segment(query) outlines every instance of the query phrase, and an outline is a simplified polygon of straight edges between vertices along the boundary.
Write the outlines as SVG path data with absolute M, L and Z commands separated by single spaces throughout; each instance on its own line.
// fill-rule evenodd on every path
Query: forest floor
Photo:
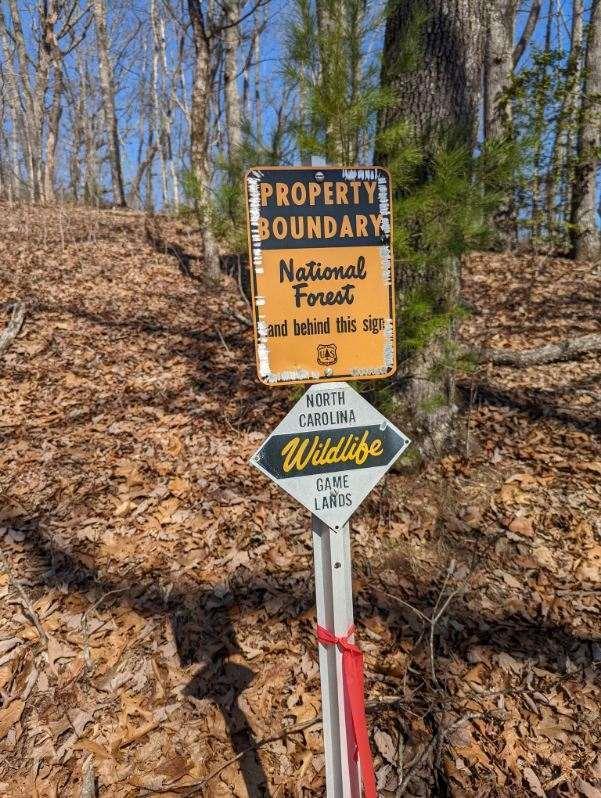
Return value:
M 319 723 L 285 736 L 284 731 L 320 714 L 309 515 L 247 464 L 250 456 L 292 405 L 292 391 L 264 388 L 256 379 L 251 331 L 236 316 L 249 312 L 234 280 L 226 276 L 215 286 L 183 275 L 174 256 L 157 253 L 145 237 L 143 216 L 132 212 L 0 207 L 0 303 L 25 299 L 29 309 L 22 332 L 0 361 L 0 698 L 0 794 L 25 798 L 94 795 L 81 783 L 93 773 L 101 796 L 323 796 L 324 764 Z M 601 358 L 589 355 L 575 361 L 526 369 L 487 367 L 460 379 L 464 435 L 459 449 L 415 475 L 391 473 L 364 504 L 352 522 L 357 636 L 366 656 L 366 690 L 380 796 L 601 796 Z M 589 266 L 539 257 L 473 255 L 464 267 L 464 294 L 473 311 L 462 328 L 464 340 L 491 346 L 523 347 L 600 329 L 600 279 Z M 163 220 L 164 235 L 190 253 L 198 243 L 182 222 Z M 282 732 L 277 739 L 219 769 L 254 742 Z

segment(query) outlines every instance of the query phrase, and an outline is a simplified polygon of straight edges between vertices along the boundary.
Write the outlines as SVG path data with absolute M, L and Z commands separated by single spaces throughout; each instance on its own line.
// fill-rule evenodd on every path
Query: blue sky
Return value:
M 136 170 L 139 159 L 144 157 L 148 140 L 148 124 L 141 109 L 147 108 L 149 95 L 148 86 L 152 60 L 152 42 L 149 15 L 150 0 L 107 0 L 112 53 L 118 90 L 117 105 L 126 179 L 130 181 Z M 281 70 L 286 29 L 290 25 L 292 4 L 283 0 L 271 0 L 264 11 L 268 26 L 261 40 L 260 64 L 251 66 L 250 77 L 254 82 L 254 70 L 259 69 L 262 96 L 263 126 L 268 133 L 274 121 L 274 108 L 281 100 L 283 85 Z M 184 39 L 183 83 L 178 89 L 181 106 L 188 104 L 192 80 L 192 45 L 189 32 L 185 33 L 179 20 L 187 21 L 187 0 L 169 0 L 175 11 L 174 16 L 157 0 L 165 19 L 167 39 L 168 70 L 175 70 L 182 35 Z M 534 38 L 535 43 L 542 47 L 547 17 L 550 11 L 554 14 L 553 40 L 565 47 L 569 42 L 571 0 L 545 0 Z M 66 59 L 66 70 L 73 91 L 77 91 L 77 58 L 85 59 L 95 83 L 97 74 L 94 29 L 92 25 L 80 47 Z M 178 166 L 180 173 L 184 169 L 189 132 L 184 113 L 176 106 L 173 115 L 174 150 L 181 155 Z M 63 112 L 60 175 L 62 181 L 67 179 L 69 158 L 73 147 L 72 129 L 74 118 L 67 108 Z M 31 45 L 37 17 L 35 0 L 18 0 L 25 31 Z M 242 25 L 243 38 L 240 46 L 239 67 L 241 71 L 248 52 L 248 39 L 254 20 L 250 17 Z M 213 124 L 215 150 L 223 145 L 223 120 Z M 377 58 L 381 47 L 382 29 L 372 36 L 370 57 Z M 100 98 L 97 91 L 89 101 L 90 114 L 97 119 L 100 111 Z M 154 163 L 153 196 L 159 198 L 158 157 Z M 520 33 L 527 15 L 526 10 L 519 12 L 516 36 Z M 368 5 L 372 14 L 382 7 L 379 2 Z M 86 0 L 79 0 L 82 12 L 87 4 Z M 104 181 L 108 183 L 106 165 L 103 169 Z M 520 66 L 528 64 L 528 51 Z M 239 85 L 242 94 L 243 78 L 240 74 Z M 252 4 L 246 2 L 244 9 L 252 8 Z M 83 19 L 79 27 L 83 29 Z

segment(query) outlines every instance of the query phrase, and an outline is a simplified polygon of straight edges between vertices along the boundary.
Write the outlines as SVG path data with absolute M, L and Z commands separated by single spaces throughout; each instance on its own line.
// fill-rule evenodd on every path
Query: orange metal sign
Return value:
M 389 172 L 379 167 L 256 167 L 246 173 L 245 186 L 248 220 L 257 367 L 260 380 L 269 385 L 349 379 L 371 379 L 389 377 L 396 370 L 391 202 Z

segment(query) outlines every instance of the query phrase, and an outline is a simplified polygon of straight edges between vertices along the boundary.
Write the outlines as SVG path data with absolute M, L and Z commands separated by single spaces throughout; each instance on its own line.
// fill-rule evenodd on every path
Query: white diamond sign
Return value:
M 249 461 L 331 528 L 337 529 L 343 526 L 411 441 L 346 383 L 332 382 L 312 385 Z

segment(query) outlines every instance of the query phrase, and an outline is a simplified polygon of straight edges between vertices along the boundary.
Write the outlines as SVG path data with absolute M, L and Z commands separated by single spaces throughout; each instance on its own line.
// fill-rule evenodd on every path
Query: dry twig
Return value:
M 11 567 L 3 552 L 0 549 L 0 560 L 9 578 L 10 585 L 14 588 L 19 595 L 21 605 L 34 624 L 43 643 L 48 646 L 48 637 L 39 617 L 21 583 L 13 576 Z
M 91 659 L 89 641 L 88 616 L 102 604 L 110 596 L 125 592 L 125 591 L 129 589 L 127 586 L 112 590 L 104 594 L 90 607 L 86 610 L 82 617 L 81 628 L 82 626 L 83 646 L 83 653 L 86 669 L 89 673 L 93 669 L 94 665 Z
M 475 356 L 478 362 L 517 367 L 525 367 L 552 363 L 570 360 L 586 354 L 601 352 L 601 333 L 591 333 L 584 335 L 565 339 L 535 348 L 521 350 L 505 349 L 475 349 L 464 348 L 463 354 Z
M 204 787 L 232 764 L 234 764 L 242 759 L 249 753 L 257 750 L 271 743 L 289 736 L 321 723 L 322 719 L 322 715 L 317 715 L 315 718 L 284 730 L 256 742 L 225 762 L 200 781 L 183 785 L 179 787 L 173 784 L 161 789 L 154 789 L 140 794 L 144 796 L 167 792 L 174 792 L 179 793 L 185 797 L 192 795 Z
M 320 714 L 310 720 L 289 728 L 285 728 L 274 734 L 260 740 L 249 746 L 222 764 L 202 780 L 193 783 L 180 786 L 169 785 L 162 789 L 142 793 L 143 796 L 164 792 L 179 792 L 184 789 L 188 791 L 180 793 L 186 798 L 205 786 L 229 767 L 244 758 L 247 754 L 262 748 L 271 743 L 307 729 L 311 727 L 316 726 L 322 722 L 322 715 Z M 372 710 L 385 706 L 392 707 L 403 703 L 403 697 L 396 695 L 384 695 L 372 700 L 366 703 L 366 710 Z
M 80 798 L 96 798 L 97 794 L 93 766 L 93 756 L 91 753 L 86 759 L 83 765 L 82 772 L 82 785 Z
M 429 620 L 430 628 L 430 662 L 432 679 L 436 687 L 440 686 L 436 675 L 434 657 L 434 638 L 436 625 L 446 610 L 450 602 L 459 592 L 460 588 L 451 591 L 445 601 L 441 606 L 441 601 L 448 582 L 455 570 L 455 560 L 453 559 L 450 563 L 437 600 Z
M 411 780 L 426 758 L 430 756 L 435 751 L 437 752 L 442 751 L 442 747 L 446 738 L 457 728 L 465 723 L 482 716 L 482 713 L 470 713 L 444 729 L 440 730 L 432 739 L 417 755 L 413 760 L 397 792 L 396 798 L 400 798 L 405 792 Z
M 234 309 L 230 309 L 228 315 L 230 316 L 245 326 L 249 328 L 253 327 L 252 321 Z

